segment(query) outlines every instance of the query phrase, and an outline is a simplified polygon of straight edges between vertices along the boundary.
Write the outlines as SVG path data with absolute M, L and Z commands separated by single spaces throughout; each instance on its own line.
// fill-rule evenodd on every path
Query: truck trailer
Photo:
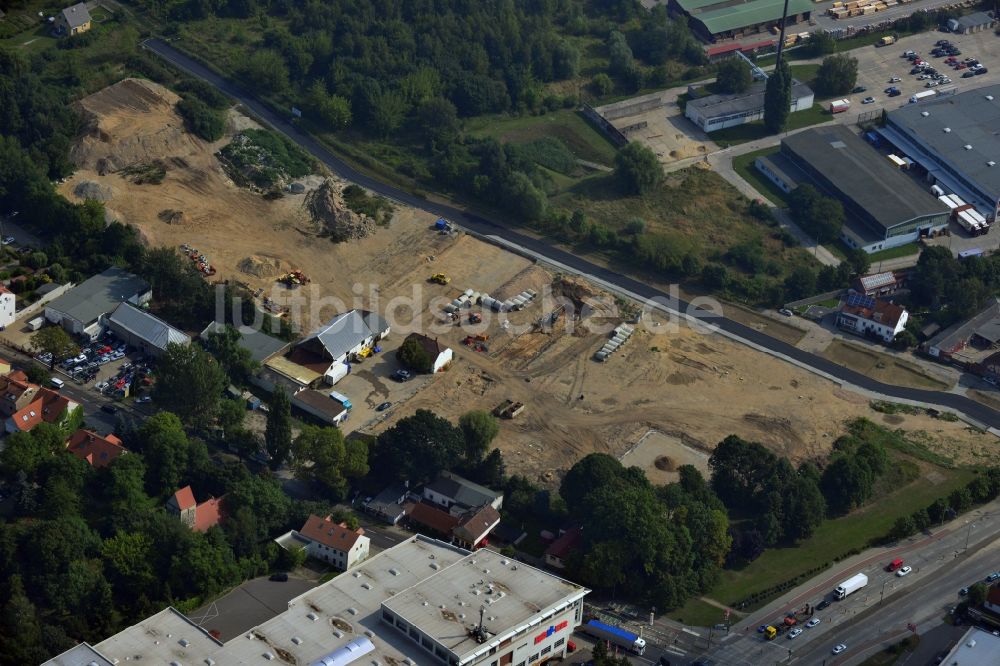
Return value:
M 834 114 L 843 112 L 847 111 L 850 107 L 850 100 L 846 99 L 839 100 L 835 100 L 830 102 L 830 111 Z
M 582 628 L 583 632 L 602 640 L 608 641 L 614 645 L 631 651 L 638 655 L 643 655 L 646 647 L 646 641 L 636 634 L 619 627 L 613 626 L 594 620 L 589 620 Z
M 925 90 L 917 93 L 911 96 L 909 100 L 910 103 L 916 103 L 922 100 L 927 99 L 936 95 L 936 91 L 932 89 L 933 90 Z
M 868 581 L 868 577 L 861 572 L 842 582 L 835 590 L 834 595 L 836 599 L 841 600 L 867 585 Z

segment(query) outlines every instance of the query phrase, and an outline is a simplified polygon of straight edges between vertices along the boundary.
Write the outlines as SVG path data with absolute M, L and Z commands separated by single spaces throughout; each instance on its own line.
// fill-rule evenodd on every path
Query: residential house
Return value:
M 545 562 L 548 566 L 559 569 L 564 569 L 566 566 L 566 560 L 569 555 L 579 547 L 582 537 L 582 532 L 580 528 L 576 527 L 564 531 L 558 538 L 551 543 L 545 551 L 544 556 Z
M 856 293 L 874 297 L 881 297 L 892 294 L 906 285 L 907 271 L 888 271 L 880 273 L 860 276 L 854 280 L 852 287 Z
M 185 345 L 190 344 L 191 338 L 187 335 L 146 311 L 128 302 L 123 302 L 116 306 L 114 310 L 105 320 L 106 325 L 121 340 L 130 346 L 149 356 L 158 357 L 163 354 L 170 343 Z
M 436 373 L 444 369 L 453 359 L 453 353 L 452 349 L 439 343 L 437 338 L 432 338 L 415 332 L 408 335 L 406 340 L 414 340 L 418 342 L 425 352 L 432 360 L 430 372 Z
M 990 350 L 995 342 L 1000 326 L 1000 299 L 992 298 L 982 310 L 968 320 L 956 324 L 934 334 L 921 348 L 935 359 L 945 362 L 954 360 L 961 365 L 966 365 L 978 356 L 978 351 Z
M 348 418 L 350 410 L 345 407 L 342 403 L 326 395 L 311 389 L 302 389 L 292 395 L 290 401 L 293 406 L 311 415 L 324 424 L 332 426 L 338 426 Z
M 26 406 L 35 398 L 40 387 L 27 381 L 27 376 L 20 370 L 9 371 L 0 378 L 0 415 L 6 419 Z
M 16 314 L 16 298 L 14 293 L 5 287 L 0 286 L 0 331 L 11 325 L 15 322 Z
M 0 376 L 6 376 L 10 374 L 12 369 L 11 362 L 3 358 L 0 358 Z
M 860 336 L 875 337 L 886 343 L 891 343 L 898 334 L 904 330 L 908 318 L 908 314 L 904 307 L 881 299 L 872 299 L 863 303 L 845 305 L 838 314 L 836 321 L 838 327 Z
M 378 341 L 388 335 L 390 328 L 388 323 L 375 313 L 355 309 L 338 315 L 296 344 L 287 358 L 291 363 L 311 370 L 321 377 L 326 384 L 333 385 L 350 372 L 350 363 L 366 350 L 374 347 Z
M 401 483 L 387 487 L 370 500 L 364 503 L 363 507 L 365 511 L 390 524 L 395 525 L 406 516 L 406 502 L 408 491 Z
M 56 29 L 61 35 L 70 36 L 83 33 L 89 31 L 91 27 L 92 19 L 85 3 L 81 2 L 70 7 L 64 9 L 56 16 Z
M 15 405 L 26 401 L 26 403 L 7 417 L 5 423 L 5 430 L 9 433 L 29 431 L 43 421 L 65 429 L 69 428 L 78 412 L 82 415 L 81 405 L 56 391 L 28 383 L 26 383 L 26 389 L 20 392 L 20 400 L 14 400 Z M 13 395 L 17 393 L 17 388 L 13 393 L 7 395 Z M 8 391 L 11 387 L 8 382 Z
M 112 267 L 90 278 L 49 303 L 45 307 L 44 316 L 50 323 L 61 325 L 72 335 L 83 336 L 93 341 L 100 334 L 102 317 L 110 313 L 122 302 L 128 302 L 140 306 L 148 303 L 151 298 L 151 290 L 149 284 L 137 276 L 117 267 Z
M 185 486 L 174 493 L 167 502 L 166 507 L 167 511 L 180 519 L 182 523 L 191 529 L 198 532 L 205 532 L 212 527 L 220 523 L 224 514 L 224 509 L 223 505 L 225 496 L 217 498 L 211 497 L 203 503 L 197 503 L 192 490 L 190 486 Z
M 500 522 L 501 518 L 500 513 L 492 506 L 487 504 L 479 508 L 471 510 L 463 515 L 459 523 L 452 531 L 452 543 L 468 550 L 474 550 L 483 546 L 488 545 L 487 538 Z
M 297 534 L 308 542 L 306 547 L 308 555 L 333 565 L 340 570 L 345 571 L 367 558 L 369 554 L 370 540 L 364 533 L 363 527 L 352 531 L 345 523 L 335 523 L 330 515 L 324 518 L 311 514 Z
M 460 522 L 460 517 L 425 502 L 418 502 L 410 509 L 407 515 L 407 520 L 411 525 L 424 528 L 423 531 L 429 532 L 434 536 L 447 540 L 451 539 L 452 531 Z
M 487 504 L 498 510 L 502 508 L 503 494 L 470 481 L 458 475 L 448 471 L 442 471 L 436 479 L 424 487 L 423 494 L 424 499 L 449 511 L 454 515 L 458 515 L 470 509 L 478 508 Z
M 121 440 L 113 434 L 102 436 L 90 430 L 78 429 L 70 437 L 67 443 L 67 450 L 72 454 L 88 463 L 95 468 L 101 468 L 110 464 L 113 460 L 127 452 Z

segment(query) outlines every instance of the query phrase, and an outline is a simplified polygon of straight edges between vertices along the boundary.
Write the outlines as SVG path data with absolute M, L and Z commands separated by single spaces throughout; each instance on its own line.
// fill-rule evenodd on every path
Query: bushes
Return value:
M 188 130 L 206 141 L 214 141 L 223 137 L 225 129 L 225 122 L 221 113 L 213 109 L 196 97 L 192 96 L 185 96 L 177 104 L 177 110 L 184 119 Z

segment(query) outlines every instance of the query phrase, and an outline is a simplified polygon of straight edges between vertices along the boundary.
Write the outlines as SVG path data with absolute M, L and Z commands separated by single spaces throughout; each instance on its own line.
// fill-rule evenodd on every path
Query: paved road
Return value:
M 249 93 L 161 40 L 150 39 L 143 46 L 190 74 L 205 80 L 244 105 L 261 119 L 296 142 L 342 177 L 381 195 L 449 219 L 468 230 L 528 255 L 581 274 L 609 288 L 647 302 L 659 304 L 661 310 L 678 312 L 699 319 L 716 330 L 764 351 L 834 379 L 895 400 L 903 400 L 949 408 L 992 428 L 1000 428 L 1000 413 L 963 396 L 942 392 L 887 385 L 771 337 L 747 326 L 670 297 L 667 293 L 551 245 L 545 240 L 531 237 L 472 213 L 447 205 L 424 200 L 355 170 L 285 119 L 261 104 Z

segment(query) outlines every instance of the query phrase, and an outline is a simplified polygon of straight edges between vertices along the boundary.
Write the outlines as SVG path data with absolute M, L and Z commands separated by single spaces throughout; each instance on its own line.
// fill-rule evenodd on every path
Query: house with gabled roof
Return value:
M 192 488 L 188 485 L 175 492 L 166 503 L 166 508 L 169 513 L 176 516 L 187 526 L 194 531 L 203 532 L 220 523 L 224 515 L 224 496 L 218 498 L 212 497 L 201 503 L 196 502 Z
M 119 304 L 105 320 L 108 327 L 120 339 L 130 346 L 145 354 L 156 357 L 165 352 L 169 344 L 188 345 L 191 341 L 190 337 L 147 311 L 127 302 Z
M 461 514 L 471 509 L 475 509 L 487 504 L 498 510 L 502 507 L 503 494 L 471 481 L 449 471 L 442 471 L 436 479 L 425 486 L 423 492 L 423 496 L 426 501 L 441 507 L 455 515 Z
M 29 384 L 29 388 L 34 391 L 26 405 L 11 414 L 5 421 L 5 429 L 7 433 L 28 432 L 43 421 L 63 428 L 67 428 L 78 411 L 82 409 L 80 404 L 57 392 L 47 388 Z
M 75 431 L 67 441 L 67 451 L 96 468 L 101 468 L 110 464 L 113 460 L 128 452 L 121 440 L 113 434 L 102 436 L 92 431 L 81 428 Z
M 370 548 L 370 538 L 364 535 L 364 528 L 350 529 L 344 522 L 336 523 L 331 516 L 323 517 L 310 515 L 303 527 L 292 535 L 305 544 L 309 556 L 326 562 L 343 571 L 347 570 L 368 557 Z
M 339 314 L 298 342 L 293 348 L 288 358 L 291 363 L 307 368 L 321 376 L 326 384 L 333 385 L 350 372 L 350 362 L 367 348 L 373 348 L 377 342 L 386 336 L 390 330 L 389 324 L 376 313 L 354 309 L 347 312 Z
M 56 17 L 56 29 L 61 35 L 69 36 L 81 34 L 90 30 L 92 23 L 92 18 L 85 3 L 81 2 L 62 10 Z

